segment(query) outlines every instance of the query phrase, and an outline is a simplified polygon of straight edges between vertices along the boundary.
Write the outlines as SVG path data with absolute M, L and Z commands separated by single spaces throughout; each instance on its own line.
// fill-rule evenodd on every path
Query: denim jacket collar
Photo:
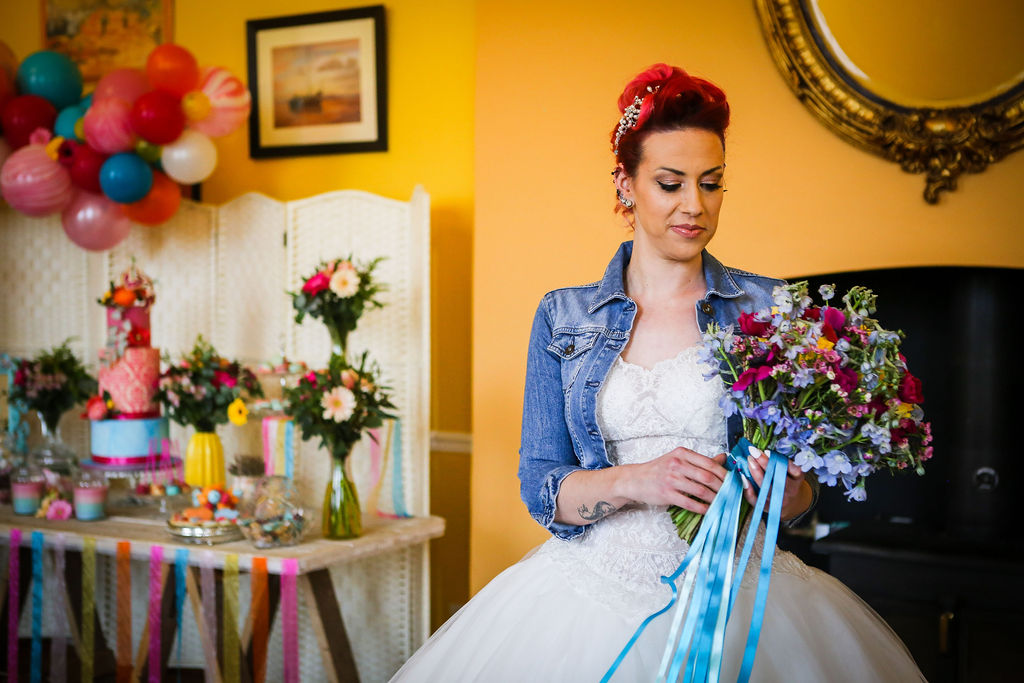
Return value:
M 631 257 L 633 245 L 631 240 L 622 243 L 607 268 L 602 279 L 598 284 L 597 290 L 588 308 L 588 312 L 592 313 L 605 304 L 614 299 L 628 300 L 624 287 L 625 270 Z M 744 290 L 740 288 L 727 268 L 705 249 L 702 253 L 702 264 L 708 295 L 713 294 L 723 298 L 735 298 L 744 294 Z

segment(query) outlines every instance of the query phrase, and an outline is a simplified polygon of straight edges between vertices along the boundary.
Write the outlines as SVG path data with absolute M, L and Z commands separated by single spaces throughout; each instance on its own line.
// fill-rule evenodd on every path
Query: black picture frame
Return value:
M 252 99 L 249 132 L 249 156 L 255 159 L 384 151 L 388 148 L 386 26 L 384 5 L 362 7 L 246 21 L 248 78 Z M 349 46 L 354 43 L 357 47 L 358 58 L 340 56 L 347 74 L 351 72 L 353 59 L 358 86 L 353 97 L 351 91 L 324 96 L 323 89 L 313 92 L 313 75 L 309 76 L 309 90 L 294 94 L 284 101 L 293 81 L 269 77 L 273 60 L 295 65 L 294 71 L 301 72 L 300 64 L 312 60 L 312 52 L 326 54 L 334 69 L 335 54 L 324 50 L 340 50 L 339 45 Z M 350 115 L 354 97 L 359 120 L 323 121 L 324 117 Z

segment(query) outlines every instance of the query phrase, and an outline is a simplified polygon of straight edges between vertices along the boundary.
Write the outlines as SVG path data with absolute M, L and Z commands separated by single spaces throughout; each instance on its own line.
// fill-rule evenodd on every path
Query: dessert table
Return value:
M 115 515 L 98 522 L 60 521 L 15 515 L 9 506 L 0 506 L 0 545 L 9 545 L 13 529 L 23 534 L 18 565 L 20 586 L 18 613 L 26 609 L 32 572 L 32 549 L 28 540 L 33 531 L 43 532 L 42 551 L 52 553 L 59 542 L 65 551 L 65 594 L 54 596 L 66 612 L 73 650 L 82 653 L 82 551 L 88 538 L 97 555 L 115 555 L 123 541 L 130 541 L 130 559 L 149 563 L 153 546 L 161 546 L 164 559 L 160 581 L 161 671 L 166 669 L 177 626 L 173 565 L 177 548 L 210 550 L 210 554 L 190 552 L 185 584 L 203 649 L 208 680 L 254 680 L 253 671 L 266 671 L 254 649 L 253 632 L 255 610 L 251 610 L 238 638 L 239 654 L 229 656 L 224 645 L 223 611 L 221 607 L 222 573 L 229 560 L 241 571 L 251 571 L 254 560 L 266 563 L 269 621 L 272 625 L 281 601 L 281 577 L 292 566 L 299 595 L 306 602 L 327 678 L 332 681 L 355 681 L 359 679 L 329 568 L 422 543 L 444 534 L 444 519 L 437 517 L 386 519 L 367 515 L 363 535 L 354 540 L 334 541 L 320 538 L 318 530 L 298 546 L 257 550 L 247 539 L 202 547 L 184 543 L 169 534 L 164 520 L 132 515 Z M 150 619 L 144 624 L 142 637 L 129 670 L 123 665 L 127 660 L 123 651 L 117 657 L 105 640 L 95 611 L 95 673 L 99 675 L 102 669 L 117 670 L 119 680 L 142 680 L 148 668 Z M 217 570 L 216 592 L 219 644 L 204 636 L 199 575 L 201 558 Z M 0 566 L 0 631 L 5 639 L 8 620 L 8 562 Z M 262 644 L 262 656 L 266 658 L 266 643 Z M 231 671 L 225 677 L 225 663 Z

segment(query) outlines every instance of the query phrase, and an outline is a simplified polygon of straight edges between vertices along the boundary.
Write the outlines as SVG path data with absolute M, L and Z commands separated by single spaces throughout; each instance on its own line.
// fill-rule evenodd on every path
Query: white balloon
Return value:
M 213 142 L 205 135 L 194 130 L 185 129 L 177 140 L 163 147 L 161 158 L 163 169 L 170 178 L 182 184 L 193 184 L 205 180 L 213 171 L 217 162 L 217 151 Z

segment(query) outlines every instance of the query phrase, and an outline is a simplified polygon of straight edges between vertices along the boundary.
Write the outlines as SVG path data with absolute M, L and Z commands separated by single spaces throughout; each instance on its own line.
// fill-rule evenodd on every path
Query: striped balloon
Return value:
M 208 97 L 211 108 L 209 115 L 201 120 L 189 122 L 190 127 L 210 137 L 220 137 L 232 132 L 242 125 L 249 114 L 251 106 L 250 93 L 244 84 L 223 67 L 206 67 L 202 72 L 198 89 Z

